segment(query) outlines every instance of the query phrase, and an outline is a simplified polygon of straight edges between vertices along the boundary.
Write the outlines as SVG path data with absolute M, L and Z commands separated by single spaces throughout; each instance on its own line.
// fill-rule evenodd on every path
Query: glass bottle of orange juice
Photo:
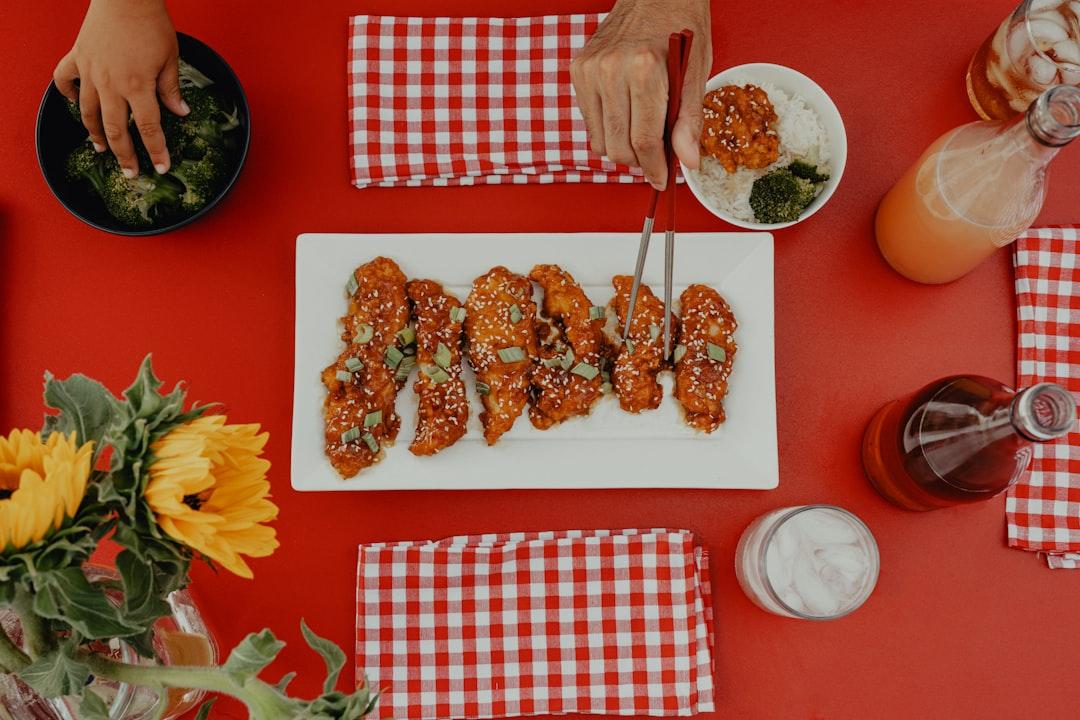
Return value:
M 876 219 L 876 238 L 882 254 L 896 271 L 914 281 L 925 283 L 947 283 L 965 275 L 1000 248 L 1010 243 L 1036 220 L 1045 198 L 1047 167 L 1059 150 L 1080 134 L 1080 88 L 1056 85 L 1039 96 L 1027 113 L 1007 122 L 976 122 L 957 128 L 938 139 L 882 200 Z

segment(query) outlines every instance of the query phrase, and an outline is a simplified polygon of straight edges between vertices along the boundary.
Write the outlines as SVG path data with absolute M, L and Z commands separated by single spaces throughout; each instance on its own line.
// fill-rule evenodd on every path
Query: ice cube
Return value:
M 1025 27 L 1021 24 L 1013 28 L 1010 32 L 1007 43 L 1008 57 L 1012 62 L 1018 62 L 1030 52 L 1031 45 L 1031 41 Z
M 1080 1 L 1073 1 L 1069 3 L 1069 8 L 1072 14 L 1075 18 L 1080 19 Z
M 1032 82 L 1045 87 L 1051 85 L 1057 77 L 1058 69 L 1054 63 L 1039 55 L 1035 54 L 1030 57 L 1028 63 L 1028 75 Z
M 1056 43 L 1068 38 L 1068 30 L 1063 18 L 1058 13 L 1054 13 L 1057 19 L 1052 20 L 1045 16 L 1031 19 L 1027 24 L 1030 34 L 1030 38 L 1039 50 L 1046 51 Z M 1023 32 L 1023 26 L 1019 26 L 1015 29 Z M 1012 49 L 1012 43 L 1009 48 Z
M 839 600 L 818 575 L 810 562 L 802 562 L 797 564 L 794 570 L 794 590 L 802 600 L 809 612 L 816 616 L 828 616 L 836 613 L 839 608 Z
M 1053 9 L 1055 12 L 1060 4 L 1060 0 L 1031 0 L 1029 11 L 1029 14 L 1034 14 L 1047 9 Z
M 798 527 L 801 531 L 805 540 L 820 546 L 834 544 L 855 544 L 858 540 L 858 535 L 846 519 L 829 510 L 820 509 L 803 512 L 797 517 Z
M 1059 63 L 1069 63 L 1080 66 L 1080 38 L 1061 41 L 1055 44 L 1052 49 L 1053 55 Z
M 793 555 L 784 557 L 775 539 L 766 552 L 766 570 L 769 582 L 778 593 L 792 584 L 792 575 L 795 559 Z
M 869 562 L 866 554 L 860 547 L 853 545 L 831 545 L 818 551 L 818 556 L 822 563 L 839 571 L 856 576 L 865 574 L 869 566 Z
M 1080 86 L 1080 68 L 1076 69 L 1063 69 L 1061 72 L 1062 81 L 1067 84 Z

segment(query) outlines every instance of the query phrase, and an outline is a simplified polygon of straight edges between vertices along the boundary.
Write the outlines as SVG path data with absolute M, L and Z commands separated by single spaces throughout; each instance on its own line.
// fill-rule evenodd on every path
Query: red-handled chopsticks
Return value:
M 663 331 L 665 360 L 671 356 L 671 321 L 672 283 L 674 248 L 676 167 L 672 143 L 672 133 L 678 114 L 686 70 L 693 38 L 692 31 L 685 29 L 678 33 L 672 33 L 669 39 L 669 49 L 667 61 L 669 95 L 664 135 L 664 143 L 668 174 L 667 183 L 663 192 L 667 201 L 667 225 L 665 229 L 664 324 Z M 644 222 L 623 333 L 624 341 L 628 338 L 654 224 L 657 207 L 661 192 L 653 188 Z

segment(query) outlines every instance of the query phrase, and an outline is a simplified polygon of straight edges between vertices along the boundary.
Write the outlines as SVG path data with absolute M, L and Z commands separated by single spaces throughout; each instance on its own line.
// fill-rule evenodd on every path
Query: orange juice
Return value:
M 878 210 L 876 221 L 876 235 L 882 255 L 897 272 L 917 282 L 932 284 L 945 283 L 963 276 L 996 251 L 1000 245 L 1014 239 L 1027 225 L 999 227 L 986 226 L 971 222 L 954 209 L 939 190 L 936 175 L 943 151 L 952 137 L 951 133 L 936 141 L 885 197 Z
M 1025 114 L 1007 122 L 975 122 L 956 129 L 939 138 L 887 194 L 878 209 L 875 228 L 878 245 L 885 259 L 900 274 L 921 283 L 946 283 L 965 275 L 998 249 L 1010 243 L 1036 220 L 1045 198 L 1047 167 L 1060 149 L 1080 134 L 1080 88 L 1059 85 L 1043 93 Z

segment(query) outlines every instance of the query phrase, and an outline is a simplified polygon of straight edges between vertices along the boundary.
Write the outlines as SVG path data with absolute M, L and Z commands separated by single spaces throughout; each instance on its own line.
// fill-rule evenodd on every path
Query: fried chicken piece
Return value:
M 687 424 L 706 433 L 711 433 L 725 421 L 725 413 L 722 402 L 728 390 L 728 382 L 737 348 L 733 335 L 737 327 L 737 322 L 729 306 L 716 290 L 704 285 L 696 284 L 688 287 L 680 296 L 682 328 L 675 366 L 675 396 L 683 406 Z
M 510 429 L 522 411 L 528 398 L 531 371 L 537 352 L 535 325 L 536 306 L 532 299 L 532 285 L 528 279 L 499 265 L 475 280 L 466 302 L 465 328 L 469 359 L 477 378 L 478 390 L 486 388 L 481 397 L 485 409 L 480 417 L 488 445 L 494 445 L 501 435 Z
M 405 290 L 406 278 L 394 261 L 384 257 L 379 257 L 354 270 L 350 284 L 355 284 L 355 290 L 349 297 L 348 314 L 341 318 L 342 328 L 341 339 L 347 344 L 335 362 L 324 370 L 321 377 L 328 392 L 324 405 L 326 454 L 342 478 L 350 478 L 383 458 L 383 447 L 393 444 L 401 425 L 395 409 L 395 400 L 406 379 L 395 371 L 406 349 L 398 333 L 406 327 L 409 317 L 409 308 Z
M 740 166 L 752 169 L 765 168 L 779 158 L 779 136 L 774 127 L 779 118 L 766 92 L 759 87 L 749 84 L 742 87 L 733 85 L 725 86 L 706 94 L 703 103 L 703 125 L 701 139 L 701 153 L 717 159 L 728 173 L 735 173 Z
M 418 396 L 418 417 L 415 437 L 409 449 L 416 456 L 431 456 L 452 445 L 465 434 L 469 408 L 465 385 L 462 379 L 462 331 L 464 310 L 457 299 L 445 291 L 439 283 L 429 280 L 413 280 L 406 285 L 407 294 L 413 305 L 413 311 L 416 322 L 416 355 L 419 372 L 414 388 Z
M 663 338 L 664 304 L 644 283 L 640 285 L 627 344 L 620 342 L 629 304 L 629 298 L 634 279 L 629 276 L 615 276 L 612 282 L 616 292 L 610 303 L 618 324 L 609 340 L 616 355 L 611 376 L 614 389 L 623 410 L 633 413 L 659 408 L 663 392 L 657 379 L 659 372 L 667 366 L 664 356 Z M 678 318 L 672 313 L 672 337 L 678 333 Z
M 548 322 L 538 325 L 539 363 L 533 368 L 529 415 L 532 425 L 541 430 L 545 430 L 574 416 L 587 415 L 602 393 L 602 362 L 604 318 L 590 319 L 591 303 L 580 286 L 570 274 L 555 265 L 536 265 L 528 276 L 544 290 L 542 308 Z

